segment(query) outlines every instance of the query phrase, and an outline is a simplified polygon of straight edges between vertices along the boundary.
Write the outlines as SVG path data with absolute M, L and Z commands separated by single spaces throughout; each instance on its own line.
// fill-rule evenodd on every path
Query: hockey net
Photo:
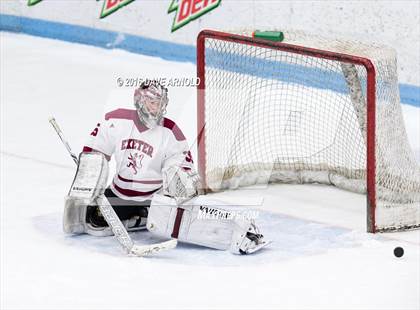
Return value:
M 367 227 L 370 232 L 415 228 L 420 226 L 420 168 L 409 145 L 400 106 L 395 51 L 389 47 L 352 41 L 323 38 L 295 31 L 284 31 L 285 41 L 281 43 L 252 38 L 252 31 L 225 33 L 205 30 L 201 32 L 197 40 L 197 71 L 200 82 L 198 89 L 198 165 L 203 184 L 208 191 L 216 191 L 272 182 L 283 183 L 314 183 L 331 184 L 343 189 L 367 194 Z

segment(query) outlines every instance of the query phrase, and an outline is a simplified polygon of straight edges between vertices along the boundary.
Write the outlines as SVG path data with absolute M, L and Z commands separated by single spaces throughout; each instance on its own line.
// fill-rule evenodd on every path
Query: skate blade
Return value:
M 264 241 L 259 244 L 255 247 L 251 249 L 250 249 L 245 253 L 247 254 L 251 254 L 256 252 L 260 250 L 268 245 L 272 243 L 272 241 L 270 240 L 266 240 L 268 241 Z

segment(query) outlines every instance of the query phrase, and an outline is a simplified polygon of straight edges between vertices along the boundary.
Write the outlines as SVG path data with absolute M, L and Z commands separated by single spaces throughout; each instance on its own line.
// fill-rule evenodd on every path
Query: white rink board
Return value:
M 298 1 L 284 0 L 280 1 L 264 0 L 223 0 L 217 8 L 175 32 L 171 33 L 174 13 L 167 13 L 171 1 L 137 0 L 122 8 L 104 19 L 98 19 L 104 1 L 68 0 L 44 0 L 35 6 L 27 7 L 28 0 L 1 0 L 0 13 L 60 22 L 137 35 L 169 42 L 194 45 L 198 34 L 203 29 L 215 29 L 219 30 L 240 29 L 296 29 L 329 37 L 333 32 L 347 38 L 362 38 L 367 42 L 372 41 L 394 47 L 398 53 L 398 74 L 401 82 L 420 86 L 420 43 L 418 39 L 420 35 L 420 7 L 416 1 L 407 0 L 393 1 Z

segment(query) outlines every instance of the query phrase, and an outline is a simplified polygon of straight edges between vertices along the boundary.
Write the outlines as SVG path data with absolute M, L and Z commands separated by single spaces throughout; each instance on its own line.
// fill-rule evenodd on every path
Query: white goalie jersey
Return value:
M 84 152 L 98 151 L 102 153 L 109 159 L 114 155 L 116 162 L 116 172 L 111 185 L 112 191 L 119 197 L 123 199 L 141 201 L 147 200 L 162 187 L 162 170 L 171 166 L 179 166 L 188 170 L 194 167 L 186 138 L 178 126 L 171 119 L 163 118 L 160 125 L 150 129 L 140 122 L 136 110 L 126 109 L 117 109 L 106 114 L 103 121 L 99 122 L 94 130 L 90 133 L 90 138 L 83 149 Z

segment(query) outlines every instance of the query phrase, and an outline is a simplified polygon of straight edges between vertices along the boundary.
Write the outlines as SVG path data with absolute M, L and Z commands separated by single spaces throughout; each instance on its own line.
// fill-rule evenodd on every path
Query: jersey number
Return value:
M 189 163 L 193 163 L 193 160 L 192 155 L 190 151 L 186 152 L 183 153 L 186 155 L 185 160 Z
M 92 131 L 90 135 L 93 136 L 97 136 L 98 130 L 99 132 L 100 123 L 98 123 L 96 128 Z

